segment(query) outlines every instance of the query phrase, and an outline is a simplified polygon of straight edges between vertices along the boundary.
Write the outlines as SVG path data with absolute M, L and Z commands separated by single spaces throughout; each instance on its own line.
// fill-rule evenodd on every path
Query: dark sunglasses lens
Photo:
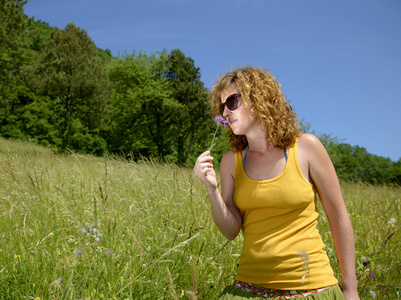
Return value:
M 236 109 L 238 104 L 238 99 L 236 98 L 240 95 L 236 94 L 233 94 L 227 98 L 225 103 L 221 104 L 220 105 L 220 114 L 223 115 L 225 107 L 226 105 L 228 109 L 232 111 Z
M 231 96 L 227 98 L 226 102 L 225 102 L 228 108 L 228 109 L 233 110 L 235 110 L 237 107 L 237 95 L 235 94 L 236 95 L 231 95 Z

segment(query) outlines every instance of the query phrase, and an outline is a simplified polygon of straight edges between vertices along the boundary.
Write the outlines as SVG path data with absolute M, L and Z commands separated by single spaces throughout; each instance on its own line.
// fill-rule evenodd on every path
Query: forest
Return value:
M 71 23 L 63 29 L 52 27 L 43 21 L 30 18 L 24 14 L 25 0 L 0 0 L 0 136 L 9 139 L 27 141 L 35 144 L 48 146 L 58 153 L 84 153 L 96 156 L 113 155 L 139 159 L 143 157 L 168 161 L 185 166 L 192 166 L 197 156 L 210 146 L 216 127 L 210 111 L 209 97 L 210 93 L 201 80 L 201 71 L 192 58 L 185 55 L 180 49 L 166 50 L 148 54 L 140 51 L 125 52 L 117 56 L 112 56 L 111 51 L 98 48 L 85 30 Z M 341 180 L 379 184 L 399 184 L 401 180 L 401 158 L 395 162 L 389 159 L 371 154 L 363 147 L 349 145 L 331 134 L 323 134 L 318 136 L 326 148 Z M 223 128 L 217 128 L 218 139 L 213 149 L 213 155 L 217 162 L 228 149 L 227 138 Z M 307 121 L 302 120 L 301 125 L 305 133 L 309 128 Z

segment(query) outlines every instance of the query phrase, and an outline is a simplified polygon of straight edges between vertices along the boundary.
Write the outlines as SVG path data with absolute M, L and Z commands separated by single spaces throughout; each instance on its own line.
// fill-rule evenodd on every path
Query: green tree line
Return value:
M 63 29 L 49 27 L 47 23 L 29 18 L 24 14 L 23 8 L 27 1 L 21 0 L 0 0 L 0 135 L 7 138 L 24 140 L 51 147 L 62 153 L 73 151 L 101 156 L 107 153 L 137 159 L 141 157 L 153 157 L 164 159 L 184 165 L 192 165 L 199 154 L 209 147 L 216 126 L 210 113 L 209 92 L 201 80 L 200 68 L 195 66 L 195 61 L 178 49 L 148 54 L 135 51 L 125 52 L 117 57 L 112 56 L 110 50 L 98 49 L 87 32 L 71 23 Z M 373 183 L 399 183 L 401 178 L 401 159 L 395 163 L 389 159 L 372 155 L 359 146 L 352 147 L 326 135 L 321 137 L 342 180 L 360 180 Z M 216 162 L 228 150 L 227 137 L 221 127 L 217 135 L 219 141 L 213 149 Z

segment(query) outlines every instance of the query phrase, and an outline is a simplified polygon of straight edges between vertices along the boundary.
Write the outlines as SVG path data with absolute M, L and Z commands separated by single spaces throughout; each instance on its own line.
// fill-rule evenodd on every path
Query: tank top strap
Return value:
M 243 167 L 245 170 L 245 162 L 248 150 L 249 150 L 249 145 L 248 145 L 245 152 L 243 160 Z

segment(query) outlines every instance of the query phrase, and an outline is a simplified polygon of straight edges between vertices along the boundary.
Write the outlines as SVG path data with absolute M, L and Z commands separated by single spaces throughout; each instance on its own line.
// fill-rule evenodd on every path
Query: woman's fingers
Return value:
M 198 157 L 197 161 L 199 161 L 201 163 L 208 161 L 212 161 L 214 157 L 210 156 L 210 151 L 207 151 L 203 153 Z
M 213 164 L 211 163 L 213 159 L 214 158 L 210 156 L 210 151 L 206 151 L 200 155 L 197 159 L 193 170 L 197 177 L 199 177 L 204 184 L 208 187 L 209 186 L 215 186 L 216 184 L 216 177 L 215 172 L 213 168 Z
M 211 166 L 212 167 L 211 161 L 213 160 L 213 157 L 210 156 L 210 152 L 208 151 L 207 151 L 203 153 L 197 158 L 196 163 L 194 168 L 201 168 L 209 166 L 209 167 Z

